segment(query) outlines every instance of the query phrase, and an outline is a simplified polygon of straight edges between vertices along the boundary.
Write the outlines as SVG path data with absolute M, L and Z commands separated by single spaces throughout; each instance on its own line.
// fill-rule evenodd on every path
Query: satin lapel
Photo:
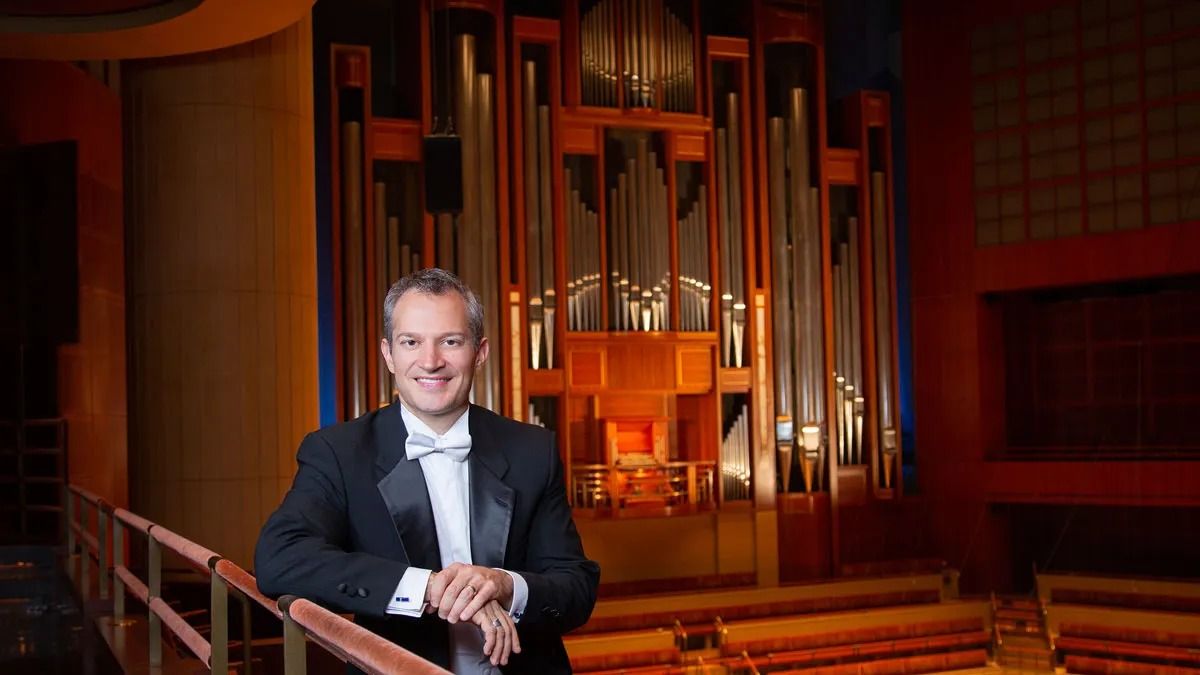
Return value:
M 502 480 L 508 469 L 509 464 L 502 450 L 497 446 L 490 422 L 495 413 L 472 405 L 469 419 L 472 447 L 468 459 L 471 485 L 470 506 L 470 527 L 472 564 L 489 567 L 504 567 L 515 494 L 513 489 Z
M 398 404 L 394 403 L 380 413 L 379 432 L 376 437 L 376 470 L 377 488 L 389 512 L 407 556 L 410 565 L 435 570 L 441 569 L 441 561 L 432 509 L 427 487 L 419 461 L 406 459 L 404 445 L 407 435 Z

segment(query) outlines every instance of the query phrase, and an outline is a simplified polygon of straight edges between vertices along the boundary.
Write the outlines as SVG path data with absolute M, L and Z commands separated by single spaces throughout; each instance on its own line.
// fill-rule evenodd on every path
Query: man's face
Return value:
M 438 433 L 445 432 L 467 407 L 475 369 L 487 359 L 488 345 L 486 338 L 475 348 L 470 332 L 465 300 L 456 292 L 434 295 L 411 291 L 404 294 L 395 304 L 392 315 L 392 336 L 381 341 L 381 349 L 389 370 L 394 375 L 399 397 L 406 408 Z

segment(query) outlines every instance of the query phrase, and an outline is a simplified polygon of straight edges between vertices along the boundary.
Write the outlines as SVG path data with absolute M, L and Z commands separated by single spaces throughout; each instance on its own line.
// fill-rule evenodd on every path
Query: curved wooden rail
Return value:
M 149 529 L 149 535 L 161 545 L 173 551 L 182 557 L 198 571 L 206 575 L 211 574 L 212 562 L 222 556 L 179 535 L 168 529 L 154 523 Z
M 123 508 L 117 508 L 113 510 L 113 517 L 123 524 L 144 534 L 148 534 L 150 529 L 154 523 Z
M 270 599 L 258 591 L 256 579 L 240 567 L 226 559 L 222 559 L 216 561 L 213 569 L 216 574 L 228 584 L 235 588 L 247 597 L 252 599 L 272 613 L 278 618 L 282 618 L 283 614 L 276 601 Z
M 352 623 L 333 613 L 307 600 L 293 596 L 285 596 L 278 601 L 282 611 L 305 630 L 310 638 L 341 659 L 373 675 L 388 675 L 394 673 L 402 673 L 414 675 L 448 675 L 449 671 L 441 668 L 362 627 Z
M 206 666 L 211 665 L 212 646 L 201 634 L 159 597 L 153 597 L 149 603 L 149 609 L 162 620 L 164 626 L 189 648 Z
M 259 604 L 284 622 L 284 665 L 287 673 L 304 673 L 306 636 L 342 660 L 375 674 L 412 673 L 419 675 L 445 675 L 449 672 L 305 599 L 289 597 L 277 602 L 260 593 L 255 577 L 213 551 L 128 510 L 115 507 L 96 494 L 78 486 L 68 484 L 66 493 L 69 521 L 66 532 L 70 549 L 82 548 L 78 581 L 82 588 L 89 588 L 88 570 L 94 559 L 99 568 L 100 597 L 105 597 L 109 581 L 108 552 L 112 552 L 113 630 L 121 630 L 132 622 L 125 622 L 125 596 L 128 592 L 148 608 L 149 658 L 151 668 L 162 667 L 162 631 L 164 627 L 211 671 L 224 673 L 229 669 L 228 612 L 228 589 L 233 588 L 242 602 L 242 660 L 248 667 L 253 659 L 249 601 Z M 162 549 L 176 553 L 208 579 L 211 586 L 210 604 L 211 640 L 191 625 L 161 597 Z M 125 530 L 141 532 L 148 547 L 148 581 L 143 581 L 124 564 Z M 88 504 L 96 508 L 96 535 L 88 528 Z

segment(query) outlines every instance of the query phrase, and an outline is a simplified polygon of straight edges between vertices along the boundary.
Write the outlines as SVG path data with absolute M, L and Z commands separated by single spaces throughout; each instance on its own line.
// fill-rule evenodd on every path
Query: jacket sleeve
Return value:
M 336 455 L 327 441 L 314 432 L 305 438 L 297 453 L 298 469 L 291 488 L 280 505 L 263 526 L 255 550 L 255 571 L 260 591 L 271 597 L 287 594 L 303 597 L 333 610 L 365 616 L 383 617 L 391 596 L 408 566 L 404 563 L 360 552 L 348 552 L 350 532 L 344 483 Z
M 526 610 L 520 622 L 521 627 L 550 627 L 561 635 L 586 623 L 594 607 L 600 572 L 598 564 L 586 558 L 566 497 L 562 464 L 551 435 L 547 481 L 533 516 L 526 560 L 528 570 L 517 571 L 527 581 L 529 592 Z

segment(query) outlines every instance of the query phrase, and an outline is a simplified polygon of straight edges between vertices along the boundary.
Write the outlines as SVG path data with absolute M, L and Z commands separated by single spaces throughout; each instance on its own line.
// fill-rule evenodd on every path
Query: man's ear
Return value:
M 482 366 L 487 360 L 490 350 L 490 346 L 487 338 L 483 337 L 480 341 L 475 358 L 475 367 L 478 368 Z

